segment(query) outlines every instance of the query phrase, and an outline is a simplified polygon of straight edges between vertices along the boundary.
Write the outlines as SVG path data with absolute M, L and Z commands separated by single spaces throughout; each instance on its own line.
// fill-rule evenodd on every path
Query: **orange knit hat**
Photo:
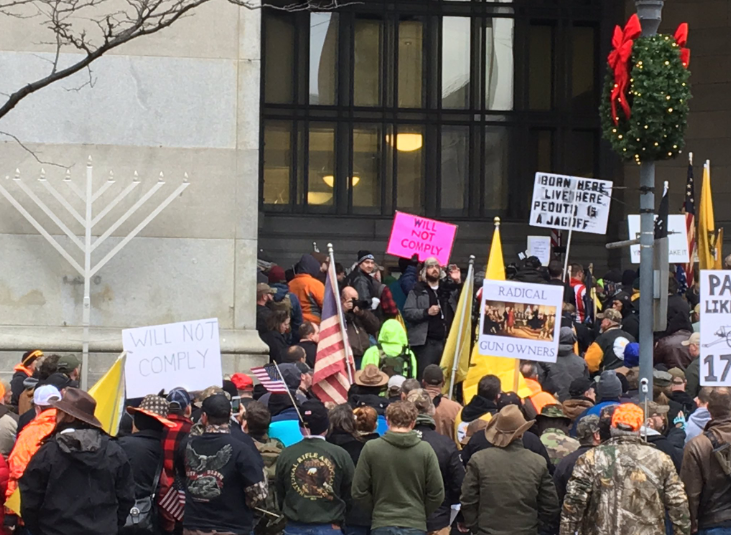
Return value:
M 620 428 L 631 431 L 639 431 L 644 422 L 644 414 L 642 409 L 638 405 L 631 403 L 626 403 L 619 406 L 614 412 L 612 419 L 612 427 L 616 428 Z

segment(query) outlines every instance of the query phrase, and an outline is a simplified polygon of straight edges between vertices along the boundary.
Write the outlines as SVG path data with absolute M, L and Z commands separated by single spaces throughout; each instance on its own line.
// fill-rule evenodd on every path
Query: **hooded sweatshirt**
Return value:
M 685 444 L 687 444 L 694 438 L 702 434 L 706 426 L 711 419 L 711 415 L 706 407 L 700 407 L 689 416 L 685 431 L 686 433 Z
M 295 277 L 289 284 L 289 291 L 296 296 L 301 306 L 304 321 L 309 321 L 319 325 L 320 323 L 324 298 L 324 284 L 316 278 L 320 272 L 320 264 L 315 258 L 308 254 L 304 254 L 301 258 L 299 262 L 295 267 Z
M 381 347 L 375 346 L 371 347 L 364 353 L 361 367 L 363 368 L 368 364 L 376 365 L 380 370 L 382 358 L 391 357 L 397 357 L 405 352 L 410 356 L 408 374 L 404 373 L 403 375 L 408 378 L 416 378 L 417 365 L 415 355 L 409 348 L 408 340 L 406 332 L 401 324 L 395 319 L 385 321 L 381 328 L 378 339 L 378 343 Z
M 372 509 L 372 529 L 387 527 L 410 528 L 422 531 L 427 529 L 427 517 L 434 513 L 444 500 L 445 492 L 438 460 L 434 450 L 413 431 L 406 433 L 396 433 L 389 431 L 379 439 L 368 442 L 363 449 L 354 476 L 352 490 L 353 498 L 368 509 Z
M 63 430 L 45 443 L 32 458 L 20 482 L 20 491 L 22 495 L 21 513 L 29 532 L 47 535 L 63 535 L 114 534 L 124 524 L 134 502 L 134 484 L 129 463 L 126 456 L 118 444 L 98 429 L 80 429 Z

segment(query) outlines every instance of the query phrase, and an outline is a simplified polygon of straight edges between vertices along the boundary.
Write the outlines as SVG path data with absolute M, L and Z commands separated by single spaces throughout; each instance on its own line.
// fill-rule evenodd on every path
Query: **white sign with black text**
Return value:
M 611 201 L 613 183 L 609 181 L 544 173 L 536 173 L 531 209 L 530 222 L 531 226 L 570 230 L 589 233 L 606 234 L 607 224 Z
M 674 214 L 668 216 L 668 259 L 669 263 L 674 263 L 687 264 L 689 257 L 686 222 L 685 215 L 679 214 Z M 640 230 L 640 215 L 635 214 L 633 215 L 628 215 L 629 240 L 639 238 Z M 630 247 L 632 263 L 636 264 L 640 263 L 641 250 L 640 245 L 634 245 Z
M 222 380 L 222 371 L 218 319 L 208 319 L 122 330 L 124 349 L 127 353 L 125 372 L 126 394 L 128 398 L 141 397 L 177 387 L 182 387 L 189 391 L 201 390 L 213 385 L 220 385 Z
M 548 236 L 527 236 L 527 257 L 534 256 L 540 260 L 542 265 L 547 266 L 551 259 L 551 238 Z
M 701 340 L 699 361 L 700 369 L 700 385 L 705 386 L 731 386 L 731 271 L 717 270 L 703 270 L 700 272 Z
M 564 287 L 558 286 L 523 283 L 511 281 L 485 280 L 483 286 L 481 305 L 480 327 L 478 343 L 480 355 L 514 358 L 546 362 L 555 362 L 557 357 Z

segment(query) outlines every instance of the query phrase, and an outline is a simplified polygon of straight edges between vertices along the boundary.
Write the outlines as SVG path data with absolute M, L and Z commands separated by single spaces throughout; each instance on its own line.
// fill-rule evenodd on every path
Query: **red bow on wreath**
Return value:
M 689 65 L 690 57 L 690 50 L 686 46 L 688 38 L 688 23 L 682 23 L 678 28 L 675 33 L 674 37 L 677 43 L 680 47 L 680 55 L 683 66 L 687 69 Z
M 619 101 L 628 119 L 632 113 L 626 97 L 626 91 L 630 76 L 629 62 L 632 52 L 633 40 L 637 37 L 641 35 L 642 28 L 638 17 L 635 13 L 629 20 L 623 32 L 619 26 L 615 27 L 612 43 L 613 48 L 608 57 L 608 62 L 610 67 L 614 73 L 614 87 L 611 93 L 610 99 L 612 112 L 612 118 L 615 124 L 618 124 L 618 118 L 616 104 Z

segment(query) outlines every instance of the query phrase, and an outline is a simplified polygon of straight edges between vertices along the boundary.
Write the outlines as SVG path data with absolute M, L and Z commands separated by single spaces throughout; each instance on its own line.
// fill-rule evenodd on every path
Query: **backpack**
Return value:
M 158 465 L 156 474 L 153 481 L 152 489 L 152 494 L 143 498 L 136 499 L 134 504 L 129 513 L 125 523 L 125 527 L 129 527 L 134 526 L 140 530 L 144 530 L 155 534 L 157 527 L 157 521 L 158 513 L 156 500 L 157 489 L 163 468 L 164 456 L 162 456 Z
M 719 443 L 715 435 L 710 431 L 705 431 L 703 434 L 711 443 L 713 449 L 712 454 L 716 459 L 725 475 L 731 478 L 731 445 L 727 443 Z
M 385 373 L 390 377 L 396 375 L 400 375 L 409 378 L 413 370 L 411 370 L 411 356 L 408 346 L 402 346 L 402 351 L 399 355 L 393 356 L 389 356 L 384 352 L 380 343 L 376 344 L 380 356 L 379 365 L 379 369 Z

